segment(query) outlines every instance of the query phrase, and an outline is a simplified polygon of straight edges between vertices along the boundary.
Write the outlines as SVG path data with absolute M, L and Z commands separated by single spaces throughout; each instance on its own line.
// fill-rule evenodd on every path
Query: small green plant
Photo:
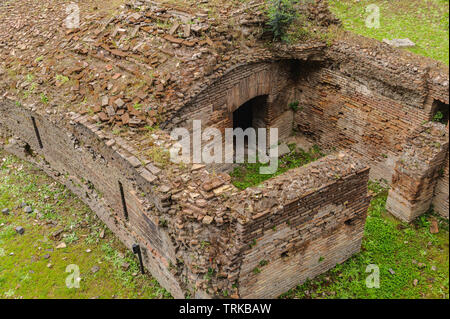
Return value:
M 208 281 L 212 281 L 211 280 L 213 277 L 215 273 L 215 270 L 211 268 L 209 268 L 207 273 L 204 275 L 204 279 Z
M 36 83 L 32 83 L 28 89 L 24 93 L 24 98 L 28 98 L 33 92 L 34 94 L 35 89 L 37 85 Z
M 167 220 L 163 219 L 160 219 L 159 224 L 161 227 L 167 227 L 168 225 L 168 224 Z
M 268 265 L 269 262 L 266 260 L 261 260 L 259 263 L 260 267 L 264 267 L 264 266 Z
M 270 0 L 270 4 L 267 12 L 269 20 L 268 23 L 270 30 L 273 34 L 273 40 L 276 41 L 284 40 L 286 36 L 287 31 L 293 22 L 296 18 L 296 11 L 294 7 L 294 0 Z
M 206 241 L 202 241 L 200 244 L 201 248 L 203 249 L 210 246 L 210 242 Z
M 295 102 L 291 102 L 289 105 L 290 108 L 295 112 L 297 112 L 299 109 L 299 101 L 293 101 Z
M 254 275 L 255 274 L 258 274 L 262 271 L 257 267 L 256 266 L 253 270 Z
M 49 100 L 47 96 L 43 93 L 40 94 L 41 102 L 44 104 L 48 104 Z
M 55 80 L 61 84 L 64 84 L 68 82 L 69 80 L 70 79 L 66 76 L 60 75 L 62 74 L 57 74 L 55 79 L 57 79 Z
M 78 237 L 75 232 L 72 232 L 72 233 L 65 237 L 64 240 L 66 244 L 71 244 L 77 242 L 79 238 Z
M 166 165 L 169 163 L 170 159 L 170 153 L 167 151 L 157 146 L 153 146 L 150 150 L 147 151 L 147 154 L 153 161 L 162 165 Z
M 444 118 L 444 114 L 440 111 L 436 112 L 436 113 L 433 118 L 433 121 L 436 122 L 442 123 L 442 122 Z
M 145 125 L 145 129 L 146 129 L 150 132 L 154 132 L 160 130 L 160 127 L 158 125 L 152 126 L 147 125 L 146 127 Z
M 440 21 L 440 26 L 441 24 L 442 28 L 448 32 L 449 28 L 449 14 L 447 11 L 442 17 Z M 445 2 L 445 1 L 446 0 L 442 1 Z

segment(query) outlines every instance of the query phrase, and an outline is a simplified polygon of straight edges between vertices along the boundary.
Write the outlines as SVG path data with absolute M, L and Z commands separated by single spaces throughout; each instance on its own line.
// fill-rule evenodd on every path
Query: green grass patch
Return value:
M 8 207 L 11 211 L 9 216 L 0 215 L 0 298 L 23 298 L 27 299 L 42 298 L 83 298 L 170 298 L 170 294 L 159 285 L 150 275 L 140 275 L 138 260 L 106 227 L 95 215 L 92 211 L 66 189 L 29 164 L 19 160 L 0 151 L 0 210 Z M 65 281 L 74 274 L 69 265 L 75 265 L 79 268 L 80 288 L 68 288 Z M 35 212 L 27 215 L 19 205 L 24 202 L 31 206 Z M 14 229 L 20 225 L 26 230 L 23 235 L 18 235 Z M 66 244 L 66 248 L 55 248 L 62 243 Z M 62 230 L 58 238 L 51 236 Z
M 314 146 L 308 152 L 298 148 L 294 144 L 288 146 L 292 152 L 279 158 L 278 169 L 274 174 L 260 174 L 260 168 L 268 165 L 257 162 L 258 163 L 248 163 L 242 164 L 235 168 L 230 174 L 233 185 L 240 189 L 245 189 L 249 187 L 256 186 L 268 179 L 281 174 L 291 169 L 303 166 L 324 156 L 318 146 Z
M 437 60 L 449 65 L 449 0 L 399 0 L 393 1 L 389 0 L 362 0 L 357 2 L 352 0 L 329 0 L 330 8 L 342 21 L 345 29 L 369 37 L 377 39 L 381 41 L 385 38 L 389 39 L 398 38 L 408 38 L 414 42 L 417 46 L 407 49 L 411 52 Z M 380 11 L 380 28 L 368 28 L 365 23 L 371 12 L 367 12 L 366 9 L 370 5 L 375 5 L 379 7 Z

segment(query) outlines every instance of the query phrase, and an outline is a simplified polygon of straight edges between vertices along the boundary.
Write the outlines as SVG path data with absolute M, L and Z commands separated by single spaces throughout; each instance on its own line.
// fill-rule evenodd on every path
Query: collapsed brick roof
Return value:
M 199 83 L 214 72 L 251 59 L 255 55 L 260 59 L 264 57 L 265 41 L 259 41 L 264 32 L 264 1 L 227 1 L 223 3 L 188 1 L 113 1 L 106 4 L 97 0 L 84 1 L 80 3 L 80 27 L 76 29 L 66 29 L 65 20 L 69 14 L 66 1 L 40 1 L 38 6 L 33 0 L 0 3 L 0 14 L 2 21 L 0 32 L 0 87 L 16 100 L 46 109 L 48 113 L 68 110 L 91 115 L 95 121 L 102 121 L 112 125 L 136 127 L 146 125 L 150 126 L 165 120 L 165 115 L 168 111 L 178 109 L 197 93 L 200 87 Z M 316 15 L 327 25 L 328 21 L 322 4 L 312 9 L 309 17 Z
M 117 130 L 140 129 L 167 121 L 212 81 L 235 65 L 289 56 L 290 51 L 325 50 L 324 41 L 311 39 L 291 45 L 276 45 L 268 49 L 265 25 L 265 0 L 219 2 L 213 1 L 180 1 L 118 0 L 105 3 L 98 0 L 80 1 L 80 28 L 67 30 L 65 21 L 70 12 L 66 11 L 68 3 L 62 0 L 52 1 L 40 1 L 38 5 L 31 0 L 0 3 L 0 16 L 2 20 L 0 31 L 0 90 L 12 99 L 52 114 L 70 111 L 90 115 L 93 122 L 101 122 L 106 127 L 113 127 Z M 311 21 L 315 21 L 314 32 L 321 33 L 320 28 L 340 23 L 329 11 L 326 1 L 319 0 L 297 8 Z

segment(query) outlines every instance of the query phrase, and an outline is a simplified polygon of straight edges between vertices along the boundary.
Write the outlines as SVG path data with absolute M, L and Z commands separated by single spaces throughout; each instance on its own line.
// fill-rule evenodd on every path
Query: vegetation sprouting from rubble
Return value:
M 303 149 L 297 148 L 295 144 L 289 145 L 290 152 L 279 159 L 278 170 L 273 174 L 259 174 L 260 167 L 265 165 L 258 162 L 256 163 L 247 163 L 237 166 L 230 175 L 232 178 L 233 185 L 240 189 L 245 189 L 249 187 L 255 186 L 275 176 L 282 174 L 291 169 L 303 166 L 320 158 L 325 155 L 319 148 L 318 146 L 314 146 L 308 151 L 304 151 Z
M 270 0 L 270 4 L 268 10 L 268 16 L 269 20 L 268 23 L 270 30 L 273 34 L 274 41 L 284 40 L 286 36 L 287 31 L 296 18 L 297 14 L 294 5 L 297 1 L 293 0 Z

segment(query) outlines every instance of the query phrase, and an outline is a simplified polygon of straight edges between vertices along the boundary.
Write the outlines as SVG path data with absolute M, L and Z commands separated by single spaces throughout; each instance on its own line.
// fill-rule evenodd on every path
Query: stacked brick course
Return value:
M 447 153 L 446 165 L 445 163 L 444 168 L 438 172 L 440 176 L 436 185 L 435 194 L 433 200 L 433 206 L 434 210 L 438 212 L 442 216 L 448 219 L 449 217 L 449 158 Z
M 443 164 L 448 154 L 448 136 L 446 127 L 442 124 L 430 122 L 420 127 L 410 138 L 401 157 L 397 163 L 395 168 L 390 191 L 387 203 L 387 209 L 397 217 L 405 221 L 409 222 L 421 215 L 429 210 L 435 191 L 437 181 L 443 169 Z
M 359 251 L 363 234 L 367 210 L 370 198 L 366 195 L 369 169 L 343 154 L 333 157 L 328 157 L 264 183 L 262 189 L 252 189 L 245 192 L 247 198 L 259 197 L 259 201 L 245 204 L 244 209 L 250 209 L 250 205 L 255 205 L 256 213 L 240 229 L 240 234 L 246 244 L 243 250 L 243 258 L 239 280 L 242 294 L 249 298 L 273 298 L 293 287 L 326 271 L 345 260 Z M 270 285 L 272 289 L 266 289 Z

